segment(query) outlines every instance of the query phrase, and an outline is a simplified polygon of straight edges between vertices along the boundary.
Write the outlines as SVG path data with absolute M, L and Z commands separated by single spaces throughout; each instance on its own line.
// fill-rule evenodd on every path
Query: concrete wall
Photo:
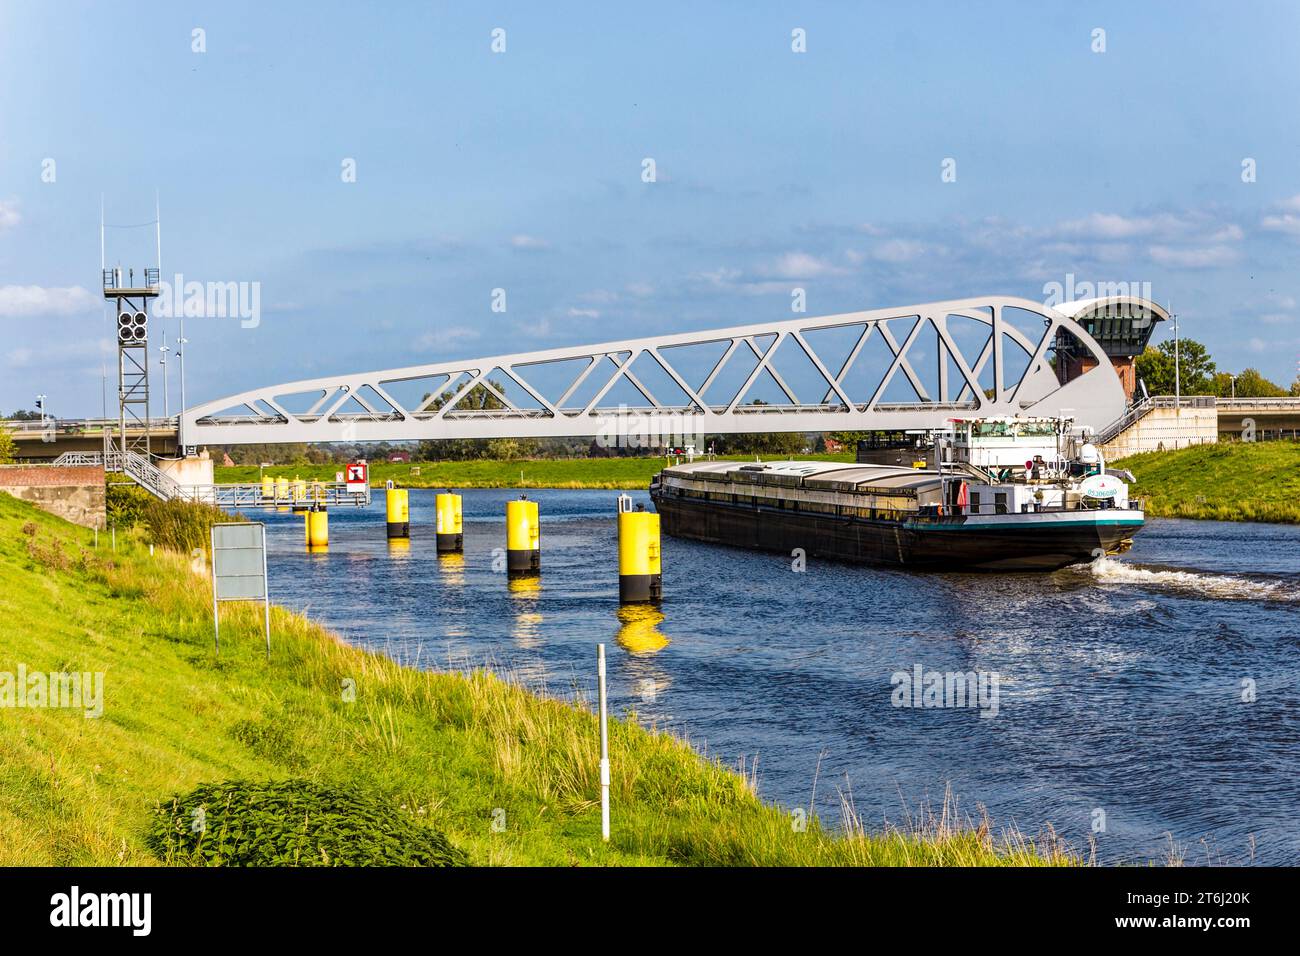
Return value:
M 105 527 L 106 494 L 104 469 L 98 466 L 57 467 L 50 465 L 1 465 L 0 470 L 0 490 L 31 503 L 48 512 L 85 527 Z
M 1143 452 L 1182 448 L 1197 444 L 1216 443 L 1218 439 L 1218 411 L 1214 408 L 1184 408 L 1179 409 L 1171 408 L 1155 408 L 1124 432 L 1103 446 L 1101 450 L 1108 461 Z
M 214 463 L 205 449 L 200 455 L 177 459 L 160 459 L 156 461 L 160 470 L 181 485 L 211 485 L 214 481 Z

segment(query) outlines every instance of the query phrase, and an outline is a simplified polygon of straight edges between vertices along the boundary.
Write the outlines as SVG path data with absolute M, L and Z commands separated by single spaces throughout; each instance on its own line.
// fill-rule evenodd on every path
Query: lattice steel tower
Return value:
M 116 439 L 107 450 L 119 452 L 125 457 L 128 452 L 150 456 L 148 320 L 148 302 L 159 294 L 160 270 L 156 268 L 143 269 L 143 283 L 136 285 L 134 271 L 129 269 L 124 283 L 122 268 L 102 270 L 104 299 L 116 302 L 115 320 L 118 364 L 119 427 Z

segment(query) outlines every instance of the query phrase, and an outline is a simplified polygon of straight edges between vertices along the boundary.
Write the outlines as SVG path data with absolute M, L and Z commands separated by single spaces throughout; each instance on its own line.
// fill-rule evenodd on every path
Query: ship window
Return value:
M 973 514 L 979 514 L 981 505 L 980 497 L 980 493 L 976 492 L 972 492 L 970 495 L 970 512 Z
M 1004 493 L 995 493 L 995 512 L 998 514 L 1007 514 L 1007 495 Z

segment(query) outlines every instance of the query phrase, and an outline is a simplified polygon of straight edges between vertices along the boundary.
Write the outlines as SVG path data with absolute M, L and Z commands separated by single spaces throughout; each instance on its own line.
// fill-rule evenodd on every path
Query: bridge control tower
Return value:
M 160 289 L 160 269 L 145 268 L 138 283 L 133 269 L 127 270 L 125 277 L 121 267 L 101 270 L 104 298 L 115 303 L 115 326 L 118 361 L 118 432 L 115 438 L 105 429 L 105 454 L 117 452 L 125 458 L 130 451 L 148 458 L 150 454 L 148 349 L 148 310 L 150 300 L 158 296 Z
M 1138 386 L 1135 367 L 1136 357 L 1142 354 L 1153 336 L 1157 323 L 1170 320 L 1169 313 L 1153 301 L 1133 296 L 1108 296 L 1073 301 L 1058 305 L 1058 310 L 1079 324 L 1088 335 L 1099 345 L 1120 378 L 1128 402 L 1134 402 Z M 1097 358 L 1081 340 L 1066 329 L 1059 329 L 1055 340 L 1056 371 L 1059 380 L 1063 385 L 1098 365 Z

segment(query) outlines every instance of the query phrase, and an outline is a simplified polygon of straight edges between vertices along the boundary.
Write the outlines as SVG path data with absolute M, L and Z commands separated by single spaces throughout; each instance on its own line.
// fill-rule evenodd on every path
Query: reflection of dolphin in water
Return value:
M 528 575 L 526 576 L 511 576 L 507 578 L 509 592 L 514 596 L 523 597 L 534 596 L 540 592 L 541 588 L 540 575 Z
M 509 594 L 516 607 L 511 637 L 521 648 L 532 649 L 540 645 L 540 625 L 544 617 L 536 608 L 541 589 L 541 578 L 537 575 L 507 577 L 507 582 Z
M 465 572 L 466 564 L 464 554 L 460 552 L 438 552 L 438 567 L 441 574 L 448 584 L 461 585 L 465 584 Z
M 635 656 L 648 656 L 657 653 L 671 642 L 658 628 L 665 618 L 663 613 L 654 606 L 645 604 L 632 604 L 620 607 L 618 614 L 620 628 L 616 638 L 619 645 Z

